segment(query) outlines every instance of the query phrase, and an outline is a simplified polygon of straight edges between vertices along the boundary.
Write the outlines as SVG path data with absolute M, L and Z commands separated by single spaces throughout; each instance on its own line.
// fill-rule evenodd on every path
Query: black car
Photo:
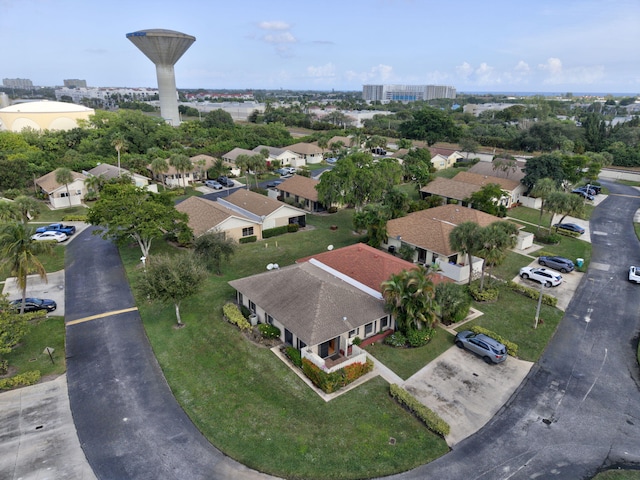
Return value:
M 547 266 L 551 268 L 559 271 L 563 273 L 567 273 L 573 271 L 575 267 L 574 263 L 570 260 L 566 258 L 558 256 L 540 256 L 538 259 L 538 263 L 542 266 Z
M 217 178 L 217 182 L 224 186 L 225 187 L 232 187 L 235 185 L 233 181 L 227 177 L 225 176 L 221 176 Z
M 57 306 L 56 302 L 52 300 L 48 299 L 32 298 L 26 298 L 25 307 L 24 312 L 26 313 L 38 311 L 45 310 L 49 312 L 56 310 Z M 22 303 L 22 299 L 18 299 L 16 300 L 12 300 L 10 303 L 11 308 L 18 310 L 20 310 Z
M 559 223 L 552 226 L 555 227 L 555 228 L 575 232 L 581 235 L 585 233 L 585 229 L 582 227 L 576 224 L 572 223 Z
M 574 189 L 573 189 L 571 193 L 577 194 L 590 201 L 594 201 L 594 195 L 590 193 L 589 192 L 586 187 L 582 187 Z
M 593 195 L 597 195 L 601 193 L 601 189 L 602 189 L 601 185 L 595 184 L 587 184 L 583 187 L 581 188 L 585 188 Z

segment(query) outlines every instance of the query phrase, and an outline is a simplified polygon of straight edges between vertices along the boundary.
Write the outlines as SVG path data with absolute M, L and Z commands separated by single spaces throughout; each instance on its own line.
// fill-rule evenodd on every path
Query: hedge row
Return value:
M 331 393 L 351 383 L 357 379 L 373 370 L 374 366 L 373 362 L 368 358 L 365 363 L 354 363 L 346 366 L 332 373 L 328 373 L 323 371 L 308 359 L 304 358 L 302 361 L 302 367 L 305 374 L 315 385 L 326 393 Z
M 243 237 L 239 239 L 239 243 L 242 244 L 256 242 L 257 240 L 257 236 L 254 235 L 252 236 Z
M 64 215 L 62 218 L 62 222 L 79 221 L 86 222 L 86 215 L 77 214 L 75 215 Z
M 538 299 L 540 293 L 538 289 L 531 288 L 524 285 L 519 284 L 509 280 L 506 284 L 508 288 L 515 292 L 526 296 L 532 299 Z M 557 298 L 547 294 L 543 294 L 542 303 L 554 307 L 557 305 Z
M 296 233 L 299 229 L 299 224 L 289 224 L 282 226 L 276 227 L 269 229 L 263 230 L 262 235 L 263 239 L 272 237 L 282 235 L 286 233 Z
M 472 297 L 475 301 L 482 302 L 494 301 L 497 300 L 500 291 L 496 288 L 491 288 L 487 287 L 480 291 L 479 286 L 479 282 L 473 282 L 469 287 L 469 291 Z
M 251 330 L 252 326 L 242 314 L 238 306 L 232 303 L 228 303 L 223 306 L 223 313 L 226 319 L 231 323 L 239 327 L 241 331 L 246 331 Z
M 12 377 L 0 380 L 0 391 L 4 390 L 8 390 L 17 387 L 27 386 L 36 384 L 40 380 L 41 376 L 40 371 L 36 370 L 37 371 L 31 371 L 16 375 Z
M 395 384 L 390 384 L 390 394 L 396 401 L 406 408 L 425 424 L 429 430 L 444 437 L 450 433 L 450 427 L 448 423 L 441 418 L 433 411 L 418 401 L 415 397 L 405 390 Z
M 479 326 L 473 326 L 470 330 L 477 334 L 483 334 L 488 336 L 492 338 L 505 345 L 507 349 L 508 354 L 514 357 L 517 357 L 518 345 L 512 342 L 505 339 L 499 335 L 494 332 Z

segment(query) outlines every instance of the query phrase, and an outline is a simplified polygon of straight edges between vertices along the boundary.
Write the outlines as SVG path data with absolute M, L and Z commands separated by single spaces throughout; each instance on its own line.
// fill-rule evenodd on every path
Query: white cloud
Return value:
M 258 24 L 259 28 L 267 30 L 286 30 L 290 29 L 290 25 L 288 23 L 281 21 L 263 21 Z
M 296 43 L 297 39 L 289 32 L 285 32 L 278 34 L 268 34 L 263 37 L 264 41 L 271 44 L 281 44 Z
M 522 60 L 520 60 L 514 69 L 517 72 L 522 74 L 530 72 L 530 68 L 528 64 Z
M 308 77 L 320 78 L 335 77 L 336 75 L 335 67 L 332 63 L 328 63 L 320 66 L 308 66 L 306 70 Z
M 366 72 L 357 72 L 350 70 L 345 73 L 345 77 L 350 81 L 358 81 L 361 83 L 367 83 L 371 82 L 380 83 L 388 83 L 394 81 L 395 75 L 391 66 L 382 64 L 372 67 L 370 71 Z
M 463 64 L 456 67 L 455 68 L 457 73 L 460 77 L 467 78 L 473 73 L 473 67 L 467 62 L 463 62 Z
M 550 57 L 545 64 L 539 64 L 538 67 L 539 69 L 547 71 L 554 76 L 558 76 L 562 74 L 562 64 L 561 59 Z

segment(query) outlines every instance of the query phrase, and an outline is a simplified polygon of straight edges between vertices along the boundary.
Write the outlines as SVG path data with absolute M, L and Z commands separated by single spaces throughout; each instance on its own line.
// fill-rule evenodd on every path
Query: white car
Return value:
M 31 239 L 37 241 L 51 241 L 62 242 L 67 241 L 68 237 L 65 233 L 56 231 L 46 231 L 41 233 L 37 233 L 32 236 Z
M 628 278 L 630 282 L 640 283 L 640 267 L 635 266 L 631 266 L 630 265 Z
M 528 267 L 524 267 L 520 269 L 520 274 L 521 278 L 526 279 L 530 279 L 538 282 L 548 287 L 553 286 L 557 286 L 561 284 L 563 279 L 561 275 L 556 273 L 551 270 L 544 268 Z

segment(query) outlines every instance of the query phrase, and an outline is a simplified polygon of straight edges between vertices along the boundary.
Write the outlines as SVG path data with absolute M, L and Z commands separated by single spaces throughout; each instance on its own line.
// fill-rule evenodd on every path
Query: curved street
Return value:
M 508 404 L 479 432 L 456 445 L 451 452 L 432 463 L 393 477 L 405 479 L 442 478 L 505 479 L 528 478 L 590 478 L 603 465 L 640 464 L 640 400 L 638 396 L 639 375 L 636 354 L 640 300 L 640 287 L 625 280 L 629 264 L 640 263 L 640 247 L 630 220 L 640 205 L 637 189 L 603 181 L 612 193 L 593 213 L 591 224 L 593 251 L 590 267 L 543 357 Z M 131 478 L 141 479 L 202 478 L 269 478 L 224 456 L 207 442 L 175 401 L 150 348 L 116 248 L 85 230 L 68 248 L 66 265 L 67 374 L 71 407 L 80 442 L 96 476 L 102 479 Z

